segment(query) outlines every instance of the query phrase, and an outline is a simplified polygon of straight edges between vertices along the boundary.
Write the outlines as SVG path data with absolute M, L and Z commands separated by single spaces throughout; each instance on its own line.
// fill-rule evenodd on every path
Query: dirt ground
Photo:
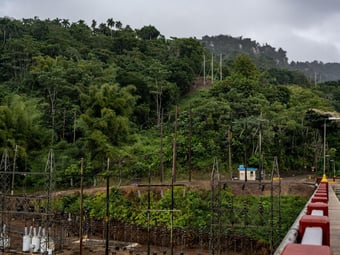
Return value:
M 300 175 L 298 176 L 282 177 L 280 181 L 281 191 L 281 195 L 295 195 L 305 197 L 305 196 L 310 197 L 315 187 L 315 177 L 311 175 Z M 267 180 L 263 180 L 261 183 L 261 188 L 259 181 L 248 181 L 246 182 L 238 180 L 231 180 L 222 177 L 220 182 L 224 183 L 231 188 L 234 194 L 243 194 L 270 195 L 271 187 L 271 181 Z M 209 180 L 201 181 L 203 180 L 194 180 L 190 182 L 178 180 L 175 184 L 183 184 L 187 189 L 202 190 L 207 190 L 211 189 L 211 181 Z M 123 185 L 118 188 L 125 193 L 137 192 L 138 191 L 142 192 L 148 190 L 147 183 L 136 183 L 129 185 Z M 98 192 L 106 192 L 106 187 L 94 187 L 90 188 L 85 188 L 83 193 L 90 194 L 94 194 Z M 55 193 L 56 196 L 61 196 L 74 193 L 79 192 L 79 188 L 74 190 L 60 191 Z M 170 185 L 169 187 L 154 186 L 149 189 L 156 190 L 160 190 L 171 189 Z M 276 187 L 280 184 L 278 181 L 274 181 L 272 186 Z M 243 189 L 239 188 L 244 185 Z

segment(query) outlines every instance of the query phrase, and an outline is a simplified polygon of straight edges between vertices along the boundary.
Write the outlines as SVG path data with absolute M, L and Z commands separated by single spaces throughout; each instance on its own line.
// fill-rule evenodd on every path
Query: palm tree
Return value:
M 91 27 L 94 34 L 95 34 L 96 30 L 97 21 L 93 19 L 92 22 Z
M 67 19 L 63 19 L 61 23 L 64 27 L 65 28 L 67 28 L 70 24 L 69 20 Z
M 107 21 L 108 28 L 109 26 L 110 28 L 111 38 L 112 36 L 112 29 L 115 25 L 115 20 L 114 22 L 113 18 L 109 18 Z
M 98 31 L 103 34 L 106 35 L 108 35 L 108 30 L 109 30 L 106 24 L 105 23 L 101 23 L 100 22 Z
M 57 18 L 56 18 L 51 21 L 57 25 L 60 25 L 61 21 L 61 19 Z
M 122 27 L 122 23 L 120 21 L 116 21 L 116 27 L 119 31 Z

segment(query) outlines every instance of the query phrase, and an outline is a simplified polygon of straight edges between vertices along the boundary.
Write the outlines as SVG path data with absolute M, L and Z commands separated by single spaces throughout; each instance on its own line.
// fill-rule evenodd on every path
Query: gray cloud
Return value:
M 82 19 L 90 23 L 93 18 L 99 23 L 104 22 L 109 18 L 120 21 L 125 25 L 129 25 L 134 28 L 139 28 L 145 25 L 153 25 L 166 37 L 200 37 L 206 35 L 216 35 L 223 34 L 247 37 L 257 41 L 262 44 L 267 43 L 276 48 L 283 48 L 287 53 L 290 60 L 301 61 L 311 61 L 316 60 L 326 62 L 340 62 L 340 37 L 337 31 L 337 26 L 340 22 L 340 1 L 336 0 L 231 0 L 175 0 L 169 1 L 163 0 L 41 0 L 0 0 L 0 16 L 9 16 L 19 19 L 37 16 L 42 19 L 49 18 L 66 18 L 74 22 Z

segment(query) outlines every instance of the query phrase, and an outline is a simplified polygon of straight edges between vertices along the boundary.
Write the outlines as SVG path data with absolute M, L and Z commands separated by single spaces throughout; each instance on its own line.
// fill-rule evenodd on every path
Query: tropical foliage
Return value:
M 79 183 L 79 178 L 71 178 L 76 172 L 80 159 L 85 158 L 87 173 L 93 177 L 106 169 L 107 158 L 111 160 L 110 171 L 127 179 L 146 178 L 150 168 L 152 176 L 169 175 L 175 163 L 178 176 L 186 177 L 190 171 L 196 174 L 197 178 L 208 174 L 215 159 L 222 163 L 223 169 L 231 174 L 238 164 L 248 163 L 258 167 L 260 158 L 266 171 L 270 171 L 274 157 L 278 156 L 281 173 L 293 174 L 313 169 L 320 169 L 322 158 L 322 135 L 324 120 L 339 108 L 338 83 L 311 84 L 302 73 L 279 68 L 275 65 L 260 65 L 247 55 L 228 56 L 210 71 L 203 67 L 203 55 L 209 57 L 210 53 L 201 41 L 194 38 L 175 38 L 167 39 L 154 27 L 150 25 L 135 30 L 111 18 L 105 23 L 98 24 L 94 19 L 90 27 L 82 20 L 72 23 L 65 19 L 42 20 L 38 18 L 18 20 L 0 17 L 0 30 L 2 41 L 0 49 L 0 109 L 1 113 L 0 126 L 1 152 L 9 151 L 10 159 L 14 161 L 14 149 L 19 148 L 16 155 L 17 169 L 21 171 L 41 171 L 49 150 L 54 149 L 58 187 L 67 187 L 71 180 Z M 327 154 L 331 161 L 340 155 L 336 124 L 327 122 L 328 130 Z M 220 78 L 211 83 L 205 73 L 211 73 Z M 275 56 L 284 60 L 285 52 L 280 50 Z M 176 144 L 176 162 L 174 158 L 173 144 Z M 224 76 L 216 75 L 219 70 L 224 71 Z M 176 117 L 176 104 L 179 110 Z
M 202 190 L 198 191 L 188 190 L 178 187 L 173 190 L 167 189 L 161 197 L 158 191 L 143 192 L 140 196 L 136 193 L 124 194 L 115 188 L 111 190 L 109 199 L 102 193 L 84 197 L 84 206 L 85 216 L 99 220 L 103 220 L 108 212 L 111 220 L 139 226 L 146 228 L 149 226 L 154 227 L 166 227 L 169 231 L 171 228 L 182 229 L 189 232 L 202 231 L 206 234 L 210 232 L 211 210 L 210 191 L 206 191 Z M 220 224 L 228 230 L 233 229 L 235 234 L 237 229 L 244 234 L 258 240 L 269 240 L 269 236 L 272 226 L 271 198 L 268 196 L 236 196 L 225 190 L 221 194 L 221 211 Z M 281 240 L 289 229 L 292 223 L 292 219 L 296 218 L 305 204 L 305 199 L 297 196 L 281 196 L 281 208 L 280 215 L 275 214 L 276 221 L 280 217 L 280 227 L 277 231 L 276 239 Z M 79 195 L 72 195 L 64 196 L 58 203 L 59 208 L 65 213 L 69 213 L 77 215 L 80 203 Z M 109 212 L 106 211 L 106 203 L 109 202 Z

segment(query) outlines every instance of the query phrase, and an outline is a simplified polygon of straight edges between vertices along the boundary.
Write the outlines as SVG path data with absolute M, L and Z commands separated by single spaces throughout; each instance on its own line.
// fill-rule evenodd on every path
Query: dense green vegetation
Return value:
M 151 227 L 161 227 L 181 229 L 189 233 L 193 233 L 201 231 L 206 234 L 210 232 L 211 210 L 210 191 L 199 191 L 187 190 L 181 187 L 176 187 L 173 192 L 175 210 L 173 220 L 171 224 L 172 193 L 171 190 L 165 190 L 163 196 L 158 191 L 151 191 L 149 196 L 147 192 L 141 193 L 138 197 L 137 192 L 132 192 L 128 194 L 124 194 L 117 189 L 111 189 L 109 201 L 110 219 L 146 228 L 149 222 Z M 233 196 L 229 190 L 224 190 L 221 194 L 221 210 L 223 210 L 223 216 L 220 220 L 220 224 L 223 225 L 226 230 L 231 232 L 235 235 L 238 231 L 245 235 L 257 240 L 262 240 L 267 243 L 270 238 L 271 224 L 271 205 L 270 196 Z M 280 217 L 280 231 L 277 232 L 275 239 L 279 241 L 283 238 L 292 223 L 292 219 L 297 217 L 306 202 L 304 198 L 293 196 L 281 196 L 281 211 L 280 216 L 276 215 L 275 218 Z M 98 220 L 104 220 L 106 213 L 106 196 L 102 193 L 98 193 L 94 195 L 86 195 L 84 199 L 84 209 L 86 218 L 94 218 Z M 76 215 L 79 209 L 80 201 L 78 194 L 61 197 L 55 205 L 55 209 Z
M 67 19 L 41 20 L 37 18 L 18 20 L 0 18 L 1 45 L 0 50 L 0 131 L 1 151 L 8 150 L 11 161 L 17 145 L 16 166 L 18 171 L 40 171 L 44 168 L 49 150 L 53 148 L 56 164 L 57 184 L 59 188 L 69 187 L 72 175 L 78 175 L 80 158 L 85 158 L 86 174 L 93 176 L 106 170 L 107 157 L 111 159 L 110 171 L 121 174 L 130 179 L 145 177 L 150 168 L 153 176 L 169 176 L 173 165 L 173 144 L 176 137 L 176 168 L 179 176 L 187 176 L 190 170 L 195 174 L 193 178 L 209 175 L 214 158 L 221 162 L 222 171 L 229 172 L 229 165 L 234 169 L 245 162 L 252 166 L 258 166 L 261 156 L 264 168 L 270 172 L 274 156 L 278 156 L 281 173 L 294 174 L 320 168 L 322 160 L 322 139 L 324 119 L 339 106 L 337 84 L 310 84 L 307 78 L 301 73 L 266 65 L 260 66 L 247 55 L 237 55 L 223 62 L 224 77 L 207 88 L 198 88 L 202 82 L 203 55 L 210 54 L 201 42 L 193 38 L 164 38 L 156 28 L 150 25 L 134 30 L 118 21 L 108 19 L 107 23 L 97 24 L 94 19 L 90 27 L 81 20 L 72 24 Z M 328 122 L 327 150 L 328 160 L 335 160 L 340 153 L 335 122 Z M 36 177 L 17 177 L 17 186 L 26 181 L 33 185 Z M 178 105 L 177 132 L 175 137 L 175 105 Z M 231 162 L 227 161 L 229 149 L 231 148 Z M 258 136 L 261 131 L 261 150 Z M 279 51 L 279 55 L 283 57 L 285 52 Z M 80 179 L 75 177 L 71 180 L 76 182 Z M 215 63 L 216 71 L 220 68 Z

